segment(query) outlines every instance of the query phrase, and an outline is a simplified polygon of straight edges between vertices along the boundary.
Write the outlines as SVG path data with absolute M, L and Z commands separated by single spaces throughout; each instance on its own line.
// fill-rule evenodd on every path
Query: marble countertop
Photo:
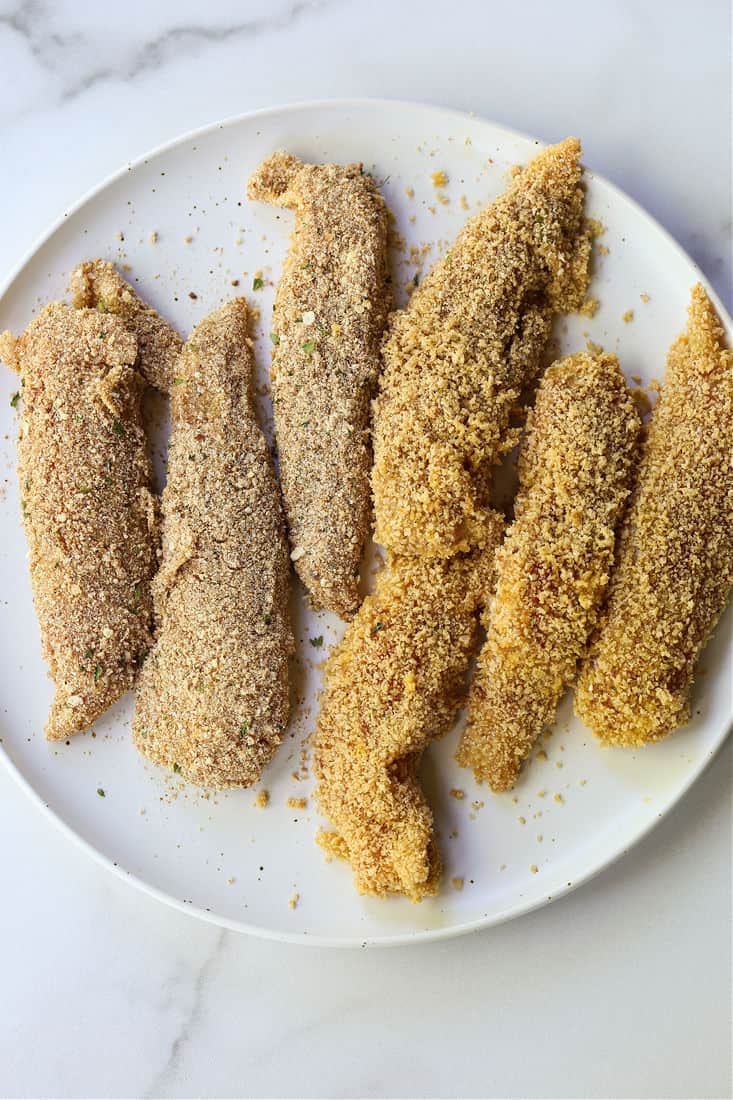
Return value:
M 722 1097 L 730 1094 L 731 741 L 683 801 L 634 851 L 581 890 L 541 911 L 484 933 L 446 943 L 378 951 L 340 952 L 257 941 L 188 918 L 139 893 L 90 861 L 34 808 L 4 770 L 0 770 L 2 997 L 0 1096 Z M 3 231 L 0 237 L 0 270 L 7 272 L 65 206 L 121 164 L 185 130 L 253 108 L 311 98 L 371 95 L 423 100 L 469 110 L 550 141 L 575 131 L 583 138 L 586 161 L 645 205 L 689 251 L 731 307 L 730 8 L 726 0 L 711 0 L 696 19 L 682 2 L 524 3 L 351 0 L 217 2 L 203 7 L 188 0 L 101 5 L 0 0 Z

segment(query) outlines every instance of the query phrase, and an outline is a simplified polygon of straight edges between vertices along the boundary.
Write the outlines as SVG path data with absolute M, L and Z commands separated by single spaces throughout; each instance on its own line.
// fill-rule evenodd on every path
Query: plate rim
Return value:
M 403 946 L 451 939 L 496 926 L 539 909 L 570 894 L 606 870 L 641 842 L 679 803 L 717 755 L 733 729 L 733 704 L 727 723 L 713 748 L 691 771 L 658 815 L 648 821 L 627 845 L 612 852 L 552 895 L 526 901 L 520 900 L 497 913 L 444 928 L 411 931 L 385 936 L 343 937 L 312 935 L 304 931 L 279 930 L 227 917 L 185 901 L 148 882 L 110 858 L 77 831 L 46 803 L 0 743 L 0 762 L 37 809 L 98 864 L 141 891 L 180 912 L 225 929 L 273 941 L 320 947 L 354 948 Z M 90 188 L 48 225 L 0 282 L 0 303 L 29 263 L 63 225 L 65 221 L 129 173 L 154 158 L 211 133 L 270 116 L 323 109 L 389 109 L 426 111 L 457 124 L 486 124 L 509 139 L 529 141 L 541 149 L 548 144 L 523 131 L 498 123 L 480 114 L 421 101 L 374 97 L 333 97 L 279 104 L 231 115 L 177 135 L 124 164 Z M 730 338 L 733 331 L 733 319 L 701 268 L 664 226 L 638 202 L 612 181 L 586 167 L 585 175 L 607 188 L 616 200 L 640 215 L 693 270 L 709 295 Z

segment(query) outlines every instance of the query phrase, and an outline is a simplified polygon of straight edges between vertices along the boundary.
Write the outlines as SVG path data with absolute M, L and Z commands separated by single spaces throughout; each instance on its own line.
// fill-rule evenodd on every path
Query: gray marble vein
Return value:
M 212 948 L 193 977 L 193 983 L 190 1004 L 178 1030 L 170 1045 L 166 1060 L 145 1093 L 145 1097 L 159 1097 L 165 1090 L 166 1084 L 176 1076 L 182 1054 L 190 1041 L 201 1015 L 203 1001 L 207 986 L 207 980 L 215 968 L 225 945 L 228 933 L 223 927 L 217 935 Z

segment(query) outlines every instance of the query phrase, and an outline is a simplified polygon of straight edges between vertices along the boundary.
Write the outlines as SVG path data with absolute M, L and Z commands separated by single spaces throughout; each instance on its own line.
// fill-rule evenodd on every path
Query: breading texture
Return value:
M 151 306 L 147 305 L 110 262 L 98 259 L 81 263 L 72 273 L 71 288 L 74 304 L 78 308 L 87 307 L 119 316 L 138 339 L 138 367 L 148 383 L 165 393 L 169 393 L 174 382 L 176 365 L 183 343 L 179 335 Z
M 248 197 L 296 209 L 295 227 L 277 290 L 273 316 L 271 381 L 276 435 L 293 562 L 313 605 L 349 618 L 360 604 L 357 588 L 360 559 L 371 521 L 369 474 L 371 466 L 370 407 L 380 368 L 380 345 L 390 304 L 386 248 L 387 212 L 376 185 L 359 165 L 307 165 L 288 153 L 278 152 L 266 160 L 248 182 Z
M 693 288 L 686 332 L 670 347 L 665 384 L 652 417 L 642 455 L 637 485 L 619 540 L 618 559 L 598 633 L 580 675 L 576 697 L 576 713 L 605 743 L 635 745 L 658 740 L 689 719 L 689 695 L 697 660 L 729 598 L 733 575 L 733 353 L 725 348 L 725 334 L 705 290 L 698 284 Z
M 522 391 L 538 372 L 554 314 L 579 308 L 587 291 L 591 233 L 584 221 L 584 192 L 581 186 L 580 144 L 573 138 L 543 151 L 515 178 L 509 190 L 467 223 L 448 254 L 438 262 L 412 297 L 407 308 L 392 317 L 383 348 L 384 368 L 374 412 L 374 467 L 372 477 L 377 541 L 399 554 L 445 558 L 483 544 L 491 527 L 487 504 L 494 465 L 516 440 L 507 425 Z
M 63 739 L 88 727 L 132 685 L 151 643 L 152 603 L 150 585 L 156 564 L 156 506 L 151 491 L 151 470 L 141 415 L 142 380 L 135 368 L 136 340 L 119 319 L 57 303 L 46 306 L 16 342 L 7 332 L 1 337 L 0 355 L 21 374 L 21 390 L 18 465 L 23 520 L 29 547 L 30 573 L 43 650 L 56 691 L 45 730 L 48 739 Z
M 288 606 L 289 563 L 279 491 L 268 449 L 256 419 L 252 396 L 253 356 L 247 333 L 247 304 L 239 297 L 199 323 L 179 357 L 171 403 L 172 428 L 168 464 L 168 480 L 162 496 L 162 563 L 154 584 L 156 642 L 140 677 L 133 726 L 136 746 L 153 761 L 181 771 L 186 780 L 211 788 L 247 786 L 256 781 L 280 742 L 288 718 L 288 661 L 293 645 Z
M 495 514 L 491 548 L 447 561 L 390 557 L 377 579 L 374 593 L 367 597 L 326 666 L 320 712 L 314 736 L 314 760 L 319 808 L 333 823 L 338 833 L 320 834 L 323 847 L 350 860 L 359 892 L 378 895 L 401 893 L 415 901 L 437 892 L 441 863 L 433 831 L 433 814 L 418 782 L 417 769 L 424 747 L 451 728 L 464 695 L 464 680 L 477 633 L 477 607 L 486 597 L 493 572 L 493 552 L 504 522 Z
M 519 455 L 519 488 L 515 503 L 515 519 L 496 557 L 497 581 L 495 594 L 483 614 L 488 635 L 480 653 L 470 693 L 468 723 L 456 757 L 461 765 L 473 768 L 477 781 L 486 781 L 497 792 L 512 787 L 538 736 L 552 720 L 562 692 L 573 677 L 597 618 L 613 564 L 615 530 L 630 492 L 640 427 L 639 414 L 614 355 L 580 353 L 566 358 L 549 369 L 541 380 Z

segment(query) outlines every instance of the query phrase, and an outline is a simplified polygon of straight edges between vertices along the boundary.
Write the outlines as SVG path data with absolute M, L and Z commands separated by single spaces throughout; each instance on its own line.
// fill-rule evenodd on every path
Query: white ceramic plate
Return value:
M 725 617 L 704 657 L 689 727 L 640 752 L 601 748 L 575 718 L 566 698 L 544 760 L 533 763 L 513 794 L 494 796 L 453 764 L 456 730 L 427 752 L 422 771 L 435 811 L 446 865 L 441 895 L 417 906 L 403 900 L 364 899 L 355 894 L 348 866 L 326 862 L 313 840 L 319 820 L 311 799 L 304 810 L 287 808 L 287 799 L 309 796 L 311 782 L 292 779 L 313 719 L 319 674 L 315 664 L 343 629 L 333 617 L 306 611 L 298 588 L 292 599 L 299 650 L 294 670 L 299 701 L 284 743 L 260 784 L 271 793 L 267 809 L 257 807 L 253 790 L 208 796 L 141 759 L 130 742 L 131 696 L 124 699 L 89 733 L 64 744 L 47 744 L 41 734 L 51 695 L 33 610 L 14 473 L 15 416 L 9 400 L 18 380 L 5 370 L 0 373 L 0 527 L 0 731 L 4 760 L 28 792 L 98 859 L 159 898 L 226 926 L 281 939 L 344 945 L 414 942 L 481 928 L 538 907 L 578 885 L 629 848 L 665 814 L 696 778 L 724 739 L 731 721 L 731 615 Z M 242 291 L 262 310 L 259 369 L 267 376 L 272 291 L 286 247 L 292 215 L 245 201 L 245 180 L 262 158 L 280 146 L 312 161 L 362 161 L 378 179 L 407 245 L 446 247 L 471 211 L 504 190 L 511 165 L 528 161 L 539 144 L 482 120 L 422 105 L 357 100 L 304 105 L 252 114 L 185 137 L 126 168 L 79 203 L 43 239 L 8 282 L 0 303 L 0 327 L 20 331 L 40 305 L 65 295 L 69 272 L 80 259 L 101 256 L 127 265 L 142 294 L 185 332 L 226 298 Z M 607 227 L 591 293 L 602 303 L 594 319 L 570 318 L 558 327 L 563 352 L 582 348 L 588 338 L 618 353 L 628 376 L 661 377 L 668 345 L 683 327 L 690 286 L 704 276 L 650 216 L 612 186 L 588 172 L 588 209 Z M 438 202 L 430 174 L 446 171 L 448 205 Z M 396 276 L 400 289 L 413 277 L 414 267 L 397 259 Z M 268 288 L 252 293 L 253 272 L 263 271 Z M 309 637 L 325 636 L 322 651 L 310 646 Z M 451 787 L 465 790 L 462 802 L 449 796 Z M 451 887 L 452 878 L 464 878 L 463 891 Z M 630 308 L 634 322 L 621 321 Z

